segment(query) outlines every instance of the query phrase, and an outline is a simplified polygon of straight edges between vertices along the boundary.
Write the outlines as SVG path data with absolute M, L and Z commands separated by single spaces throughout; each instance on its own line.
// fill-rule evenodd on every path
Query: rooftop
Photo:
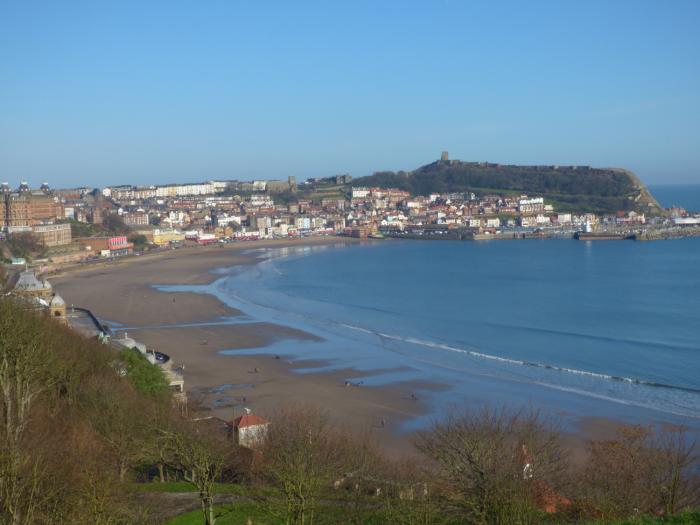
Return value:
M 57 294 L 55 294 L 50 303 L 51 308 L 52 307 L 58 307 L 65 306 L 65 303 L 61 296 Z
M 234 428 L 244 428 L 254 426 L 262 425 L 266 425 L 270 423 L 269 421 L 259 416 L 252 414 L 245 414 L 234 419 L 231 424 Z
M 52 288 L 49 282 L 45 280 L 43 281 L 39 280 L 32 271 L 22 271 L 15 286 L 15 290 L 20 291 L 39 291 Z

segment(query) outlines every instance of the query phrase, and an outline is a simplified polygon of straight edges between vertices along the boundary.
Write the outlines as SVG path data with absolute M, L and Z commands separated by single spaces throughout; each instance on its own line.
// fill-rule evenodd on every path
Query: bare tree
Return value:
M 652 427 L 627 426 L 620 429 L 614 439 L 590 442 L 590 461 L 585 474 L 585 493 L 604 518 L 616 518 L 642 514 L 671 514 L 700 503 L 698 480 L 693 469 L 697 461 L 695 446 L 682 427 L 666 428 L 656 432 Z
M 413 458 L 396 462 L 384 460 L 378 466 L 382 482 L 378 500 L 381 502 L 381 510 L 386 521 L 398 525 L 428 525 L 437 521 L 439 517 L 439 500 L 442 490 L 439 480 L 431 470 L 425 468 L 425 462 L 417 461 Z
M 115 375 L 109 383 L 105 384 L 105 378 L 93 378 L 89 379 L 85 388 L 88 393 L 83 399 L 83 409 L 89 413 L 94 428 L 100 435 L 106 447 L 120 481 L 125 481 L 129 470 L 140 461 L 148 457 L 148 450 L 145 444 L 148 438 L 147 419 L 145 415 L 146 403 L 125 380 L 118 379 Z
M 161 429 L 160 434 L 166 441 L 170 450 L 168 454 L 172 457 L 179 468 L 184 479 L 195 487 L 199 493 L 201 508 L 206 525 L 214 525 L 216 521 L 215 506 L 215 483 L 220 480 L 224 468 L 232 453 L 232 445 L 226 442 L 209 429 L 200 427 L 196 422 L 184 422 L 179 428 Z
M 15 257 L 30 258 L 31 256 L 44 254 L 46 251 L 46 247 L 42 240 L 30 232 L 21 232 L 10 235 L 7 242 L 7 244 Z
M 661 476 L 659 485 L 665 514 L 670 515 L 685 509 L 696 508 L 700 503 L 700 475 L 697 469 L 699 459 L 696 450 L 696 441 L 688 435 L 685 426 L 672 426 L 664 428 L 657 433 L 654 446 L 660 450 Z
M 4 293 L 7 287 L 7 285 L 8 277 L 7 272 L 3 264 L 0 261 L 0 294 Z M 0 258 L 2 255 L 2 251 L 0 248 Z
M 120 469 L 105 470 L 105 458 L 116 457 L 112 442 L 122 431 L 133 434 L 119 439 L 122 443 L 139 443 L 141 432 L 138 421 L 143 417 L 145 401 L 134 397 L 132 388 L 118 377 L 112 365 L 109 350 L 60 326 L 47 317 L 26 308 L 26 304 L 0 298 L 0 523 L 13 525 L 41 523 L 110 524 L 144 523 L 143 508 L 126 504 L 124 486 L 119 481 Z M 128 425 L 124 422 L 127 418 L 133 422 Z
M 329 489 L 335 481 L 342 478 L 347 472 L 347 437 L 334 429 L 325 413 L 314 408 L 292 408 L 275 413 L 262 450 L 262 474 L 265 480 L 278 490 L 282 500 L 280 505 L 279 497 L 274 495 L 266 501 L 267 506 L 283 518 L 287 524 L 310 525 L 314 523 L 318 502 L 323 489 Z
M 49 339 L 40 327 L 45 321 L 20 307 L 10 299 L 0 299 L 0 516 L 6 516 L 9 523 L 16 524 L 30 522 L 35 506 L 41 466 L 22 444 L 31 418 L 33 405 L 44 391 L 50 388 L 50 378 L 47 372 L 53 359 L 49 350 Z
M 338 435 L 333 441 L 338 449 L 338 465 L 342 467 L 333 481 L 333 491 L 328 494 L 325 499 L 332 503 L 338 510 L 342 509 L 347 522 L 359 524 L 366 523 L 367 519 L 375 513 L 379 518 L 384 510 L 381 504 L 383 497 L 388 493 L 386 489 L 391 483 L 389 473 L 393 465 L 385 460 L 368 433 L 355 433 L 345 430 L 338 430 Z
M 179 415 L 170 407 L 162 403 L 154 403 L 147 408 L 146 420 L 146 424 L 148 431 L 148 437 L 145 441 L 144 448 L 147 457 L 153 461 L 158 471 L 158 479 L 163 484 L 166 480 L 166 474 L 168 467 L 177 467 L 177 458 L 174 453 L 172 442 L 171 434 L 178 431 L 178 423 Z
M 556 424 L 543 418 L 536 412 L 509 412 L 505 410 L 486 409 L 450 416 L 445 422 L 435 424 L 430 431 L 419 433 L 416 447 L 436 462 L 449 487 L 448 497 L 450 509 L 469 523 L 482 524 L 522 524 L 539 522 L 545 502 L 539 501 L 543 496 L 549 500 L 560 498 L 556 491 L 562 483 L 566 463 L 560 436 Z

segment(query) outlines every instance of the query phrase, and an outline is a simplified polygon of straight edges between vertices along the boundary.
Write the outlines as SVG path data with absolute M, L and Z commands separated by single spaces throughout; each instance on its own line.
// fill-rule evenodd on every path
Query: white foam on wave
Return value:
M 549 370 L 608 381 L 613 381 L 659 388 L 665 388 L 696 393 L 700 393 L 700 389 L 662 383 L 641 379 L 619 376 L 586 370 L 528 361 L 500 356 L 469 349 L 461 348 L 443 343 L 425 340 L 409 336 L 403 336 L 376 331 L 354 325 L 340 323 L 340 325 L 350 329 L 374 335 L 382 339 L 386 339 L 468 355 L 472 357 L 513 365 Z
M 349 329 L 369 334 L 374 335 L 377 333 L 371 330 L 356 326 L 343 323 L 338 323 L 339 325 Z
M 535 382 L 534 384 L 551 389 L 575 394 L 602 400 L 619 404 L 653 410 L 660 410 L 659 407 L 652 404 L 634 401 L 629 399 L 623 399 L 581 389 L 548 383 L 542 382 Z M 700 419 L 698 414 L 689 410 L 683 410 L 683 407 L 674 402 L 675 406 L 682 408 L 681 410 L 673 409 L 666 407 L 662 409 L 663 412 L 680 417 L 687 418 Z

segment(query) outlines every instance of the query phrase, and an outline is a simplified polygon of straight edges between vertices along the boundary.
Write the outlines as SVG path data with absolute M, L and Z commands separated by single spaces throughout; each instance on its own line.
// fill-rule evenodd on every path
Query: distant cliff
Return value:
M 397 187 L 417 195 L 471 191 L 478 194 L 495 193 L 524 193 L 544 196 L 547 201 L 554 203 L 558 210 L 587 211 L 598 213 L 613 213 L 621 210 L 642 212 L 656 216 L 664 211 L 643 183 L 632 172 L 623 169 L 595 168 L 584 166 L 519 166 L 488 163 L 466 162 L 455 160 L 439 160 L 410 172 L 380 172 L 353 180 L 351 186 Z

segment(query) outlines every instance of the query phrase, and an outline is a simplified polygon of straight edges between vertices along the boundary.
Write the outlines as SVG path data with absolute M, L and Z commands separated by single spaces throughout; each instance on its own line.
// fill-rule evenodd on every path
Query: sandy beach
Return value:
M 243 253 L 254 249 L 357 241 L 334 238 L 310 238 L 305 240 L 243 242 L 221 247 L 188 247 L 125 259 L 113 263 L 72 268 L 51 277 L 52 283 L 68 304 L 91 309 L 101 320 L 116 328 L 127 327 L 128 335 L 156 350 L 167 353 L 179 365 L 184 366 L 186 392 L 193 404 L 200 404 L 216 416 L 229 419 L 247 407 L 262 415 L 270 414 L 291 404 L 311 404 L 326 410 L 337 424 L 362 432 L 369 432 L 376 440 L 394 453 L 400 454 L 412 450 L 410 436 L 396 432 L 401 422 L 424 412 L 421 402 L 411 399 L 411 392 L 418 387 L 425 388 L 431 385 L 402 384 L 382 387 L 345 386 L 345 380 L 357 374 L 351 370 L 319 374 L 297 374 L 292 369 L 309 366 L 310 362 L 290 361 L 265 355 L 221 355 L 218 351 L 263 347 L 284 338 L 312 341 L 316 336 L 291 328 L 262 322 L 224 324 L 221 319 L 238 317 L 242 313 L 227 306 L 213 296 L 203 294 L 161 292 L 152 285 L 187 284 L 208 284 L 218 277 L 211 270 L 256 262 L 255 255 Z
M 296 368 L 312 368 L 320 363 L 299 360 L 289 361 L 287 356 L 235 354 L 236 349 L 262 348 L 282 339 L 314 340 L 317 336 L 289 327 L 251 320 L 236 323 L 236 318 L 245 314 L 228 306 L 212 295 L 186 292 L 162 292 L 153 285 L 207 284 L 220 277 L 212 270 L 256 263 L 259 259 L 251 251 L 265 248 L 358 242 L 352 239 L 326 238 L 307 238 L 302 240 L 242 242 L 221 247 L 187 247 L 118 260 L 114 262 L 70 268 L 50 277 L 52 283 L 68 304 L 88 308 L 114 329 L 118 338 L 125 333 L 153 349 L 169 354 L 176 364 L 184 367 L 185 386 L 191 405 L 229 421 L 246 407 L 264 416 L 294 404 L 313 405 L 325 410 L 337 425 L 369 435 L 392 456 L 415 453 L 412 436 L 399 431 L 402 422 L 427 413 L 427 406 L 412 397 L 413 391 L 442 388 L 442 385 L 408 382 L 379 387 L 354 385 L 352 378 L 360 374 L 353 370 L 341 370 L 328 373 L 295 373 Z M 619 426 L 618 422 L 601 418 L 583 418 L 566 438 L 576 460 L 584 460 L 588 438 L 611 438 Z

